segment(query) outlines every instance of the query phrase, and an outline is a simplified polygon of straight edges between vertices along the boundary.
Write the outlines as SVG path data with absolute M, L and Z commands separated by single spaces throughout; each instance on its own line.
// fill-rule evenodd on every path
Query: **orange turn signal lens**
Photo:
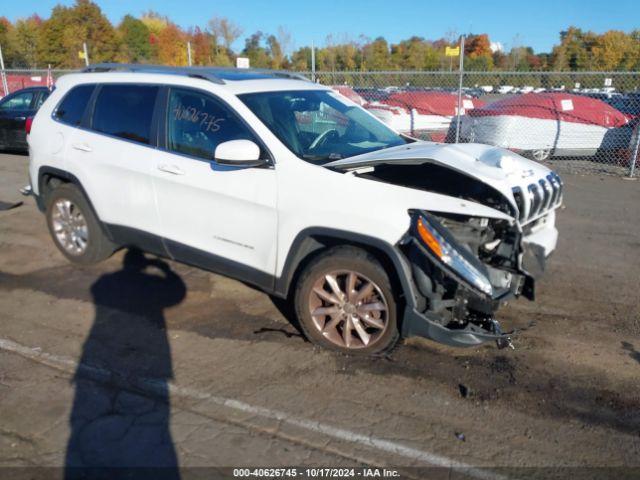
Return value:
M 441 244 L 438 241 L 425 225 L 423 219 L 419 217 L 417 224 L 417 230 L 419 235 L 421 239 L 430 249 L 434 254 L 440 258 L 443 256 Z

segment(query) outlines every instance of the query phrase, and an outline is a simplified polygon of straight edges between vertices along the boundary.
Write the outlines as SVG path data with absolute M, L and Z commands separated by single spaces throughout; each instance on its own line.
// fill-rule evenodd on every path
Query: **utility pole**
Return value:
M 192 59 L 191 44 L 189 40 L 187 43 L 187 50 L 188 62 L 188 66 L 192 66 Z
M 4 93 L 4 97 L 5 96 L 9 94 L 8 84 L 6 74 L 3 57 L 1 45 L 0 48 L 0 71 L 2 79 L 2 85 Z
M 462 90 L 463 86 L 464 66 L 464 50 L 465 36 L 461 34 L 460 41 L 459 68 L 459 75 L 458 98 L 458 107 L 456 124 L 456 128 L 455 143 L 459 143 L 460 127 L 460 120 L 462 108 Z

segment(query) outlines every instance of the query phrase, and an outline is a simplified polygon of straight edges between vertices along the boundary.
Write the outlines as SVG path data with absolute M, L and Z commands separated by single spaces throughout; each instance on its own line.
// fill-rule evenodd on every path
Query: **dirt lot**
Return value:
M 497 350 L 493 344 L 470 350 L 449 349 L 421 339 L 409 339 L 388 358 L 354 359 L 315 349 L 300 336 L 269 297 L 238 282 L 178 264 L 154 262 L 143 270 L 123 268 L 124 251 L 97 267 L 80 269 L 67 264 L 49 239 L 44 220 L 30 197 L 18 208 L 0 212 L 0 466 L 160 465 L 170 467 L 264 465 L 454 467 L 438 471 L 444 479 L 459 475 L 493 479 L 499 472 L 516 477 L 540 471 L 521 467 L 640 467 L 640 183 L 615 177 L 566 175 L 566 207 L 559 214 L 560 243 L 534 303 L 519 299 L 501 312 L 506 326 L 530 327 L 515 339 L 515 350 Z M 0 201 L 21 200 L 16 188 L 25 183 L 27 157 L 0 155 Z M 637 470 L 598 470 L 598 478 L 640 474 Z M 425 471 L 407 468 L 402 471 L 416 478 L 426 478 Z M 63 470 L 50 470 L 46 478 L 62 478 Z M 564 469 L 559 476 L 576 476 L 575 471 Z

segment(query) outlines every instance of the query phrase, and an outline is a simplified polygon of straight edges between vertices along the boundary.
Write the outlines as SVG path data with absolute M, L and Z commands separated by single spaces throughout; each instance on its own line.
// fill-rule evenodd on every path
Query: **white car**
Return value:
M 400 336 L 419 335 L 452 345 L 471 346 L 491 340 L 508 345 L 508 337 L 493 316 L 502 301 L 520 295 L 533 299 L 534 282 L 556 244 L 555 212 L 562 200 L 561 179 L 547 168 L 503 149 L 475 144 L 451 145 L 415 141 L 397 134 L 368 112 L 329 88 L 283 72 L 106 64 L 92 67 L 87 72 L 63 76 L 30 125 L 30 182 L 38 205 L 44 212 L 54 243 L 70 261 L 80 264 L 96 263 L 123 247 L 132 247 L 233 277 L 291 301 L 304 334 L 313 342 L 335 350 L 357 354 L 388 352 Z

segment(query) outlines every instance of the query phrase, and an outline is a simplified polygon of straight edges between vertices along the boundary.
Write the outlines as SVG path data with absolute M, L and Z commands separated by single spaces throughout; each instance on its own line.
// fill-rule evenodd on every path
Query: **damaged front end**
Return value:
M 410 210 L 411 228 L 399 245 L 411 265 L 413 279 L 418 295 L 415 308 L 408 312 L 403 325 L 403 334 L 423 336 L 454 346 L 473 346 L 489 341 L 496 341 L 499 347 L 511 346 L 510 337 L 514 332 L 504 333 L 494 315 L 497 310 L 507 299 L 521 295 L 534 300 L 534 274 L 523 269 L 523 261 L 531 254 L 544 265 L 544 251 L 541 258 L 530 251 L 527 243 L 522 241 L 522 233 L 514 223 L 504 220 L 481 218 L 441 213 L 437 214 L 421 210 Z

